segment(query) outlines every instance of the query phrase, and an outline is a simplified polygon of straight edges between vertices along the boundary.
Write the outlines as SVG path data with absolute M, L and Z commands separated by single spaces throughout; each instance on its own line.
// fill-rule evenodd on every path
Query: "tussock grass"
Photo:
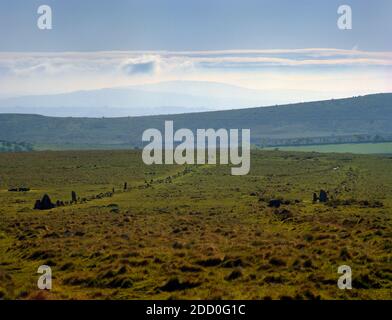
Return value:
M 138 151 L 71 151 L 14 154 L 0 154 L 0 298 L 11 299 L 184 299 L 391 299 L 392 285 L 391 259 L 392 255 L 392 161 L 389 157 L 265 151 L 252 152 L 251 170 L 248 176 L 230 176 L 230 166 L 145 166 Z M 83 199 L 112 189 L 116 191 L 111 197 L 93 198 L 88 201 L 44 211 L 31 210 L 35 201 L 47 192 L 53 199 L 70 200 L 72 190 Z M 53 266 L 53 291 L 42 292 L 36 288 L 37 268 L 42 264 Z M 342 291 L 337 288 L 338 265 L 349 264 L 353 271 L 353 291 Z M 313 203 L 311 195 L 321 189 L 329 191 L 330 199 L 327 203 Z M 28 184 L 30 192 L 8 192 L 8 187 Z M 282 199 L 279 209 L 267 206 L 270 199 Z M 127 190 L 122 189 L 127 181 Z

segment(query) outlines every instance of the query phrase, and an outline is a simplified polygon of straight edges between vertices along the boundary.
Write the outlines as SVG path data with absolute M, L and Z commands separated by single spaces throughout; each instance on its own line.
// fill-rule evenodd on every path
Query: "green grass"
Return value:
M 391 128 L 392 114 L 391 102 L 392 98 L 392 93 L 384 93 L 341 99 L 335 99 L 277 106 L 193 113 L 189 114 L 163 115 L 134 117 L 102 118 L 48 117 L 28 114 L 0 114 L 0 139 L 11 141 L 27 141 L 35 146 L 53 149 L 64 148 L 78 148 L 82 149 L 99 147 L 107 149 L 126 146 L 133 147 L 144 147 L 140 138 L 146 129 L 155 128 L 163 132 L 165 119 L 174 121 L 174 129 L 187 128 L 195 133 L 198 128 L 246 128 L 251 130 L 251 143 L 257 145 L 264 144 L 264 140 L 279 140 L 283 138 L 289 140 L 300 137 L 307 137 L 307 141 L 318 141 L 316 137 L 323 137 L 338 142 L 348 138 L 352 141 L 362 141 L 355 139 L 362 138 L 372 142 L 374 138 L 390 139 L 392 134 Z
M 392 159 L 384 156 L 267 151 L 252 151 L 251 170 L 247 176 L 230 176 L 230 166 L 145 166 L 141 160 L 141 153 L 136 151 L 65 151 L 61 152 L 38 152 L 0 155 L 0 296 L 11 299 L 170 299 L 280 299 L 284 298 L 305 299 L 392 299 L 392 283 L 392 225 L 391 220 L 392 196 Z M 111 196 L 44 211 L 31 210 L 35 201 L 47 193 L 54 199 L 69 200 L 72 189 L 81 197 L 88 197 L 112 190 L 113 186 L 116 192 Z M 36 289 L 37 269 L 41 264 L 51 265 L 54 277 L 53 288 L 49 293 Z M 353 272 L 353 290 L 343 291 L 337 288 L 337 267 L 343 264 L 351 265 Z M 328 190 L 336 199 L 328 204 L 312 203 L 312 194 L 322 188 Z M 270 198 L 282 198 L 289 201 L 281 209 L 268 208 Z M 32 188 L 30 192 L 7 192 L 9 186 L 23 186 Z M 126 180 L 130 189 L 123 192 L 122 187 Z M 282 214 L 284 209 L 291 213 L 287 220 Z M 382 203 L 381 207 L 372 204 Z
M 392 154 L 392 142 L 386 142 L 382 143 L 366 143 L 344 144 L 336 144 L 318 145 L 296 146 L 288 146 L 264 148 L 267 150 L 272 150 L 277 148 L 283 151 L 304 151 L 308 152 L 313 151 L 313 152 L 334 153 L 343 153 L 366 154 Z
M 81 144 L 68 143 L 59 145 L 53 144 L 35 144 L 34 146 L 34 150 L 37 151 L 69 151 L 82 150 L 80 151 L 89 150 L 129 150 L 136 149 L 131 146 L 132 145 L 126 144 L 116 144 L 118 145 L 112 144 L 105 145 L 99 144 Z

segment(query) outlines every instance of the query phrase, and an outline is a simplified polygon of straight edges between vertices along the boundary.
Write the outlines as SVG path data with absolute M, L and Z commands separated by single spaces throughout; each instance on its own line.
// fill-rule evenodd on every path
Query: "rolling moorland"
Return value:
M 268 147 L 263 149 L 268 150 L 272 150 L 277 149 L 283 151 L 294 151 L 317 152 L 332 152 L 362 154 L 392 154 L 392 142 L 382 142 L 372 143 L 353 143 L 329 144 L 307 145 L 279 146 L 281 147 Z
M 140 151 L 55 151 L 0 154 L 0 298 L 11 299 L 189 299 L 392 299 L 392 158 L 388 156 L 267 151 L 252 151 L 251 172 L 245 176 L 230 176 L 230 166 L 199 165 L 191 166 L 147 166 L 142 163 Z M 43 264 L 52 266 L 53 286 L 51 291 L 38 290 L 36 284 L 38 279 L 37 268 Z M 344 264 L 351 266 L 353 274 L 353 290 L 340 290 L 337 286 L 337 267 Z M 49 210 L 33 210 L 34 203 L 47 193 L 53 202 L 60 201 L 61 205 Z M 313 193 L 325 189 L 330 193 L 327 203 L 313 202 Z M 271 206 L 271 199 L 279 200 L 280 207 Z M 70 202 L 72 190 L 76 193 L 74 202 Z
M 311 145 L 345 143 L 382 142 L 392 141 L 392 93 L 386 93 L 351 98 L 301 103 L 287 105 L 222 111 L 153 116 L 110 118 L 96 118 L 48 117 L 37 115 L 15 114 L 0 114 L 0 139 L 17 143 L 25 142 L 32 145 L 34 149 L 40 150 L 89 149 L 125 149 L 142 147 L 141 137 L 144 130 L 150 128 L 155 128 L 163 130 L 164 120 L 173 120 L 175 129 L 188 128 L 194 131 L 198 128 L 251 128 L 251 145 L 262 147 L 296 145 Z

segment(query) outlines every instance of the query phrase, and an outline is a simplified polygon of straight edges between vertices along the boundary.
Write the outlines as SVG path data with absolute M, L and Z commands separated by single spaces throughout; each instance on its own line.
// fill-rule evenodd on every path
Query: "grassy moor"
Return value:
M 12 153 L 0 153 L 0 298 L 15 299 L 392 299 L 392 157 L 387 156 L 252 150 L 250 174 L 243 176 L 231 176 L 230 166 L 218 165 L 144 165 L 139 151 L 108 151 L 59 151 Z M 37 268 L 43 264 L 51 266 L 53 275 L 53 289 L 49 291 L 37 290 Z M 336 271 L 341 264 L 352 267 L 352 290 L 339 290 L 337 283 L 340 274 Z M 34 204 L 46 194 L 55 206 L 49 210 L 34 210 Z M 323 203 L 320 190 L 326 191 L 327 201 Z

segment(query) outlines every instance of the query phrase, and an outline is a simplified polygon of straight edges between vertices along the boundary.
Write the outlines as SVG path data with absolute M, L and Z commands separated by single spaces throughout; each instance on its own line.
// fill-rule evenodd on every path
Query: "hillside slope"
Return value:
M 342 99 L 302 103 L 270 107 L 264 107 L 224 111 L 152 116 L 115 118 L 71 118 L 47 117 L 38 115 L 10 114 L 0 114 L 0 140 L 15 141 L 22 141 L 38 145 L 57 146 L 61 149 L 65 146 L 78 148 L 101 147 L 141 146 L 141 140 L 142 132 L 148 128 L 156 128 L 163 130 L 164 120 L 173 120 L 175 129 L 188 128 L 194 130 L 198 128 L 251 128 L 251 143 L 260 144 L 266 140 L 324 137 L 328 138 L 361 135 L 381 136 L 392 137 L 392 93 L 386 93 Z

